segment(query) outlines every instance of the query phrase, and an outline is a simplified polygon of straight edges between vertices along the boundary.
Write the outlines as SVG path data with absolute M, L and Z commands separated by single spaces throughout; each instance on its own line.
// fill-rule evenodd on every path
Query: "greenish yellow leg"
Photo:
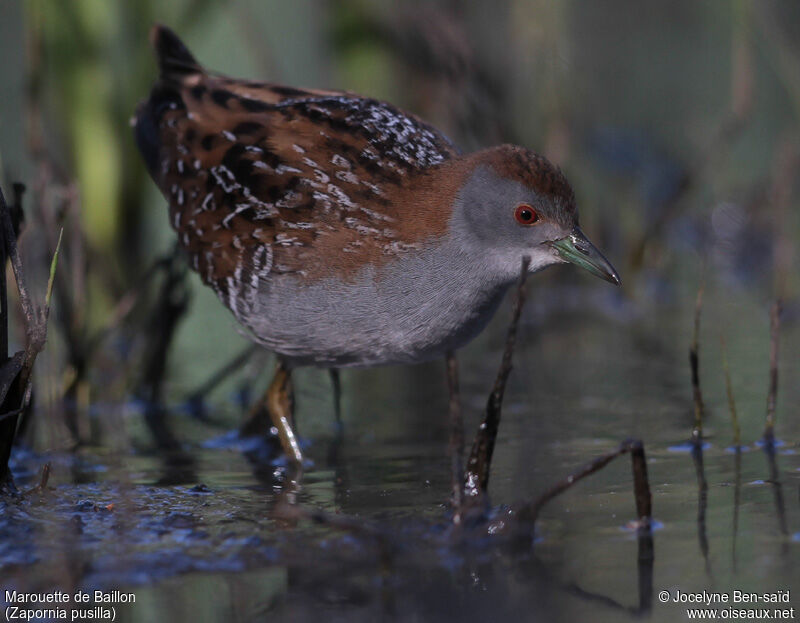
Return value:
M 279 362 L 273 379 L 267 393 L 267 407 L 272 423 L 276 427 L 282 447 L 288 458 L 299 466 L 303 466 L 303 457 L 297 437 L 292 426 L 292 414 L 291 403 L 289 394 L 291 385 L 291 379 L 290 372 L 283 363 Z

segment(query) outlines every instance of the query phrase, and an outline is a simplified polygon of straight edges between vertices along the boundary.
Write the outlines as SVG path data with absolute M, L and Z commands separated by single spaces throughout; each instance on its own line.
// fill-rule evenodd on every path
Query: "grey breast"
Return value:
M 407 253 L 377 268 L 367 267 L 347 280 L 331 279 L 306 282 L 292 275 L 279 275 L 260 281 L 257 288 L 244 293 L 243 302 L 236 311 L 237 318 L 250 330 L 257 341 L 299 365 L 309 365 L 341 367 L 420 362 L 440 356 L 447 350 L 459 348 L 478 334 L 486 325 L 496 310 L 508 285 L 461 252 L 455 244 L 446 240 L 436 247 Z

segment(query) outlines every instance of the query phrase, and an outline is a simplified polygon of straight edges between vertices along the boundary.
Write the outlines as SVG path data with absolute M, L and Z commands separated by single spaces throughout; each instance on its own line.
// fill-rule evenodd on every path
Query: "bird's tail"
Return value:
M 186 107 L 180 94 L 185 80 L 203 72 L 202 67 L 174 32 L 166 26 L 156 24 L 151 28 L 150 39 L 156 53 L 161 79 L 154 85 L 149 98 L 138 105 L 132 123 L 137 144 L 154 179 L 158 182 L 161 143 L 160 128 L 160 120 L 166 110 Z
M 150 40 L 156 54 L 161 76 L 166 79 L 179 79 L 187 75 L 198 73 L 203 71 L 202 67 L 177 35 L 169 28 L 160 24 L 155 24 L 152 28 L 150 34 Z

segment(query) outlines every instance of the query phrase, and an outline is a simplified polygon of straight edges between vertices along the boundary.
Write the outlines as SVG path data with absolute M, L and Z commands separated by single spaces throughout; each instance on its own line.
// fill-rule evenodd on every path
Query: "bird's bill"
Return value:
M 585 269 L 594 275 L 619 286 L 621 282 L 618 274 L 612 265 L 602 254 L 585 236 L 580 228 L 576 227 L 565 237 L 550 243 L 562 259 Z

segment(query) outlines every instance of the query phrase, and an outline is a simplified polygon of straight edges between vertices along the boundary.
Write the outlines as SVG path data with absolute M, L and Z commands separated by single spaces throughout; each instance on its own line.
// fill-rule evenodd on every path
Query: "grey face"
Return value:
M 518 274 L 521 258 L 526 255 L 530 257 L 530 271 L 535 272 L 555 263 L 572 262 L 613 283 L 619 284 L 619 278 L 613 267 L 585 237 L 578 226 L 577 212 L 568 205 L 565 198 L 542 195 L 535 190 L 517 181 L 501 177 L 488 167 L 480 166 L 473 172 L 457 198 L 453 216 L 453 229 L 470 254 L 480 254 L 492 271 L 510 281 Z

